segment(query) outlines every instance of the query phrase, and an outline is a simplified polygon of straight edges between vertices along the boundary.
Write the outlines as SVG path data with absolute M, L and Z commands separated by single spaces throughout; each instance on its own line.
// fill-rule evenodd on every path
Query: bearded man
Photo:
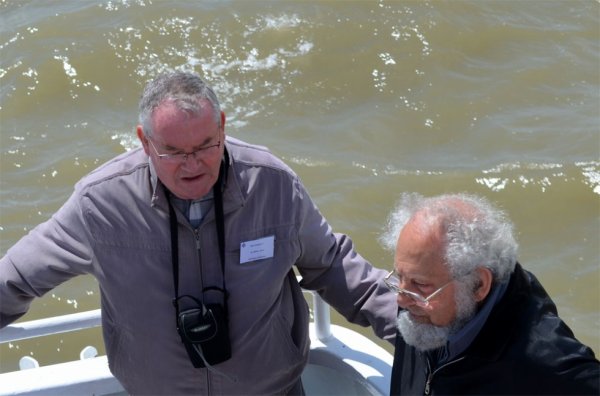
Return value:
M 566 324 L 559 318 L 555 305 L 535 276 L 521 267 L 517 260 L 517 244 L 513 235 L 513 226 L 504 213 L 481 197 L 459 194 L 425 198 L 414 194 L 404 196 L 396 210 L 390 217 L 389 230 L 383 241 L 395 243 L 395 269 L 386 276 L 386 284 L 396 295 L 399 308 L 395 352 L 390 394 L 416 395 L 459 394 L 599 394 L 600 364 L 591 349 L 579 342 Z

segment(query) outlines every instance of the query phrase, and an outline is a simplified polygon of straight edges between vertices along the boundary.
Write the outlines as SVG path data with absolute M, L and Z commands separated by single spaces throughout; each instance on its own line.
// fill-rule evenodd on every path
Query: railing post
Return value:
M 323 342 L 327 341 L 331 337 L 330 318 L 330 309 L 328 304 L 320 297 L 318 293 L 313 291 L 312 293 L 313 299 L 313 308 L 314 320 L 316 335 L 319 340 Z

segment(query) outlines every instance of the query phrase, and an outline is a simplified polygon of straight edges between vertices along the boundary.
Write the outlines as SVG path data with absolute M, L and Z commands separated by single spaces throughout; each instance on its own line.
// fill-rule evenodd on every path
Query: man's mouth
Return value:
M 201 173 L 200 175 L 192 176 L 188 176 L 180 178 L 185 182 L 192 182 L 197 181 L 201 179 L 203 175 Z

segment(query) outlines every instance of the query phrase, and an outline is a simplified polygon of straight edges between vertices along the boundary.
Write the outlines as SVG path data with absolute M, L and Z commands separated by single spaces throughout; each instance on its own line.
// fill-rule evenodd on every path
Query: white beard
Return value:
M 401 311 L 398 316 L 396 325 L 405 342 L 418 350 L 423 351 L 435 349 L 444 346 L 447 342 L 449 337 L 457 332 L 475 315 L 477 308 L 477 303 L 473 297 L 472 288 L 468 285 L 463 284 L 456 287 L 456 302 L 457 310 L 455 319 L 449 326 L 437 326 L 432 324 L 420 323 L 412 319 L 408 311 Z
M 435 349 L 444 345 L 445 345 L 449 335 L 449 327 L 441 327 L 430 324 L 420 323 L 417 322 L 412 319 L 408 311 L 401 311 L 398 316 L 396 325 L 406 344 L 410 345 L 421 351 Z

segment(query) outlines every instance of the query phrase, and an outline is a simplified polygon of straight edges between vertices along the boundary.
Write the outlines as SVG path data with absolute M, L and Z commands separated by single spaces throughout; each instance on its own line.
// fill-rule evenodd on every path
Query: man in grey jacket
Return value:
M 383 280 L 385 272 L 374 268 L 355 252 L 352 241 L 345 235 L 334 233 L 293 171 L 265 149 L 225 136 L 225 116 L 213 91 L 196 74 L 179 72 L 163 75 L 148 84 L 142 96 L 137 134 L 143 146 L 115 158 L 81 179 L 68 201 L 48 220 L 23 237 L 0 261 L 0 328 L 23 316 L 34 297 L 42 295 L 73 276 L 90 273 L 97 278 L 101 292 L 103 334 L 111 371 L 130 394 L 271 394 L 302 393 L 300 376 L 309 356 L 308 309 L 292 271 L 294 265 L 302 276 L 301 287 L 314 290 L 351 322 L 372 326 L 379 337 L 394 339 L 394 294 L 387 292 Z

